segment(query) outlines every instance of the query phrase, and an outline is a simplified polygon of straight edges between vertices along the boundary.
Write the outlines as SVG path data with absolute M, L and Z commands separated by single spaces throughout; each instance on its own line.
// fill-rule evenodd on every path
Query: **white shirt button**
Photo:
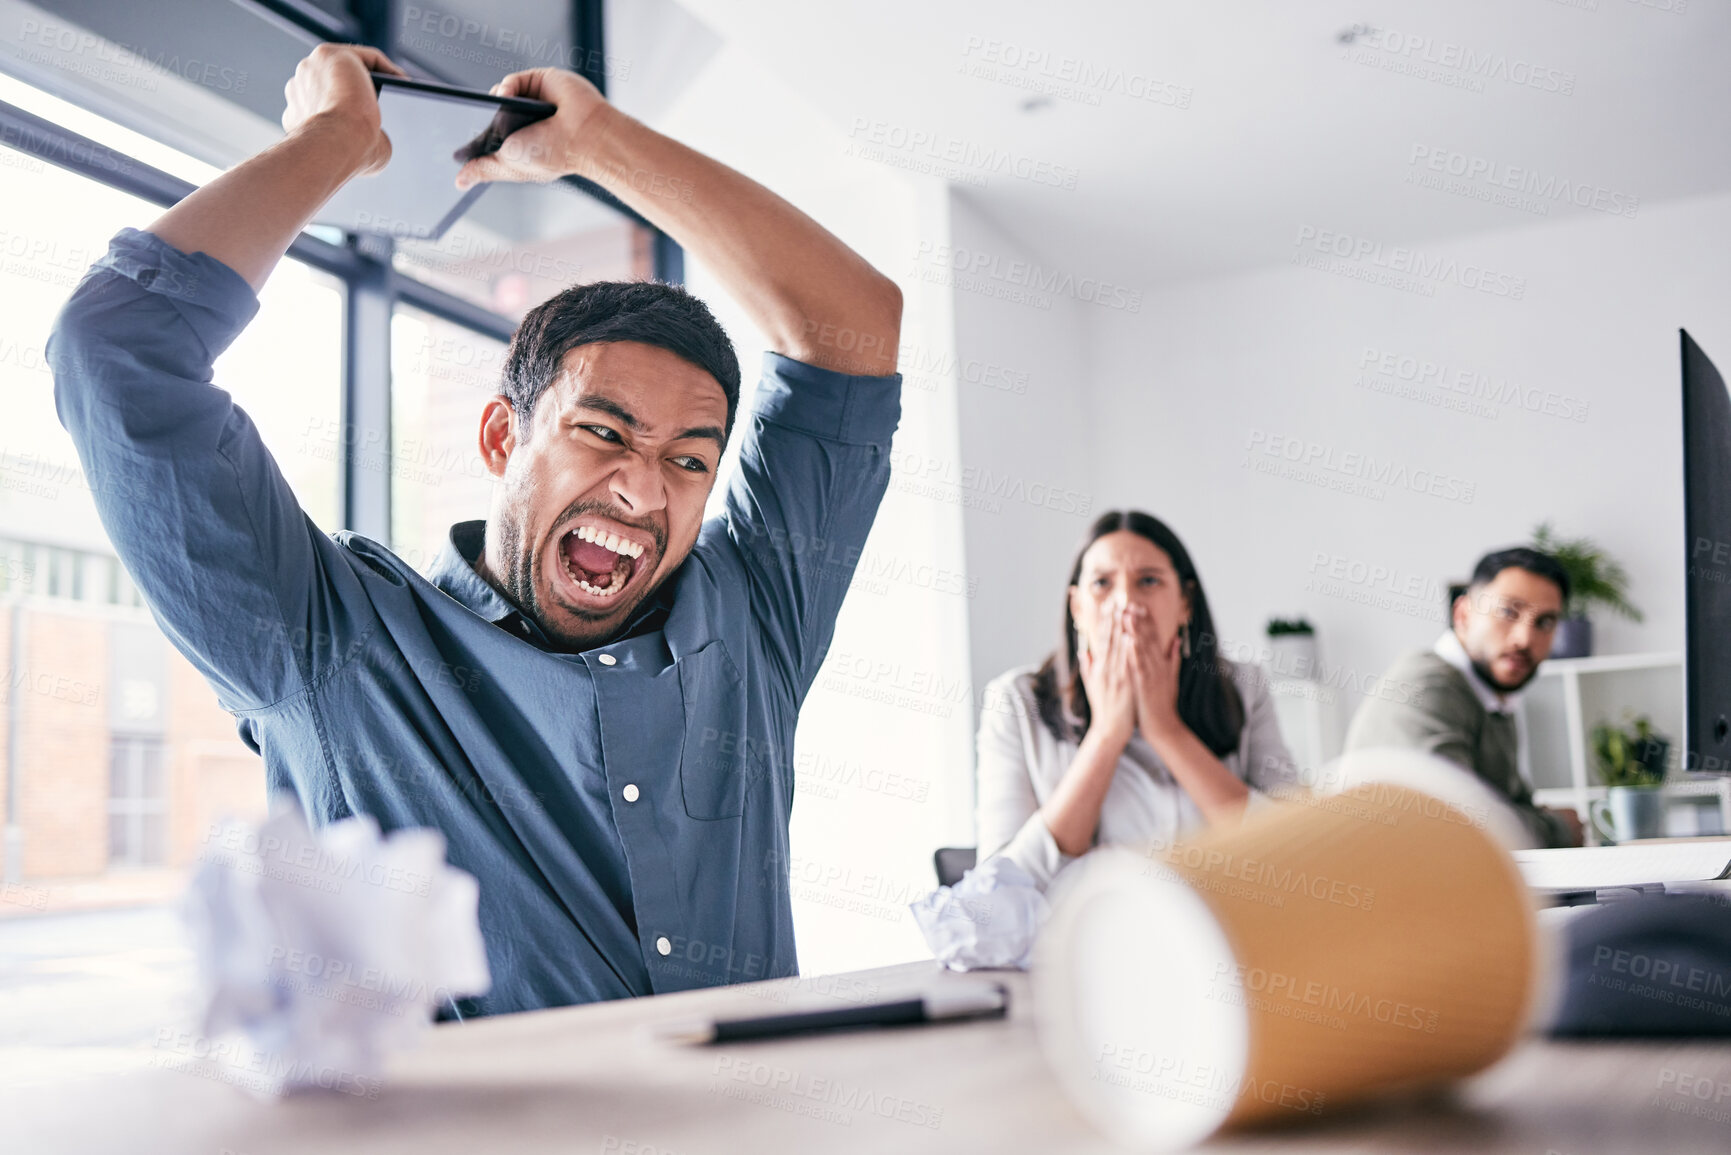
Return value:
M 607 653 L 598 654 L 598 660 L 602 665 L 609 666 L 615 665 L 617 660 L 614 655 Z
M 633 803 L 638 800 L 640 793 L 638 786 L 635 784 L 626 784 L 622 790 L 622 795 L 625 801 L 629 803 Z
M 670 954 L 673 946 L 667 937 L 663 936 L 656 939 L 656 948 L 659 954 L 666 956 Z

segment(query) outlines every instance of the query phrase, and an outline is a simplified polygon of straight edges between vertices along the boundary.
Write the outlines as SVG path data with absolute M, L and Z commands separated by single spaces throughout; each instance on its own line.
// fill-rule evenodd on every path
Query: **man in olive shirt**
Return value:
M 1401 657 L 1383 677 L 1392 692 L 1368 699 L 1355 716 L 1345 741 L 1348 752 L 1382 746 L 1415 749 L 1446 758 L 1475 773 L 1508 802 L 1540 847 L 1579 845 L 1582 831 L 1576 814 L 1537 806 L 1520 771 L 1515 713 L 1519 694 L 1548 655 L 1569 589 L 1568 576 L 1552 556 L 1523 547 L 1491 553 L 1479 561 L 1466 592 L 1452 606 L 1452 628 L 1440 637 L 1432 650 Z

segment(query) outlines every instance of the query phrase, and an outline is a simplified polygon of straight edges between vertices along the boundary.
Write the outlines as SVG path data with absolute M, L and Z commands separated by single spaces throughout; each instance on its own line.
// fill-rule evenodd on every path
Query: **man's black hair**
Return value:
M 1571 592 L 1569 577 L 1565 569 L 1552 555 L 1526 547 L 1513 547 L 1486 554 L 1476 565 L 1468 587 L 1475 588 L 1491 582 L 1506 568 L 1519 568 L 1551 581 L 1558 586 L 1563 603 L 1567 605 Z
M 664 349 L 712 375 L 726 396 L 726 432 L 730 434 L 739 400 L 740 372 L 736 354 L 724 330 L 703 302 L 675 284 L 645 282 L 598 282 L 569 287 L 529 312 L 511 339 L 504 366 L 502 388 L 525 427 L 540 396 L 561 372 L 566 353 L 586 344 L 632 341 Z

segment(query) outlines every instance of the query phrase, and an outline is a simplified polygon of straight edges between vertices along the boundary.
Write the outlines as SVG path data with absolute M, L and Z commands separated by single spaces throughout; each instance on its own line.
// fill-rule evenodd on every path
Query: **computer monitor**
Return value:
M 1731 397 L 1719 372 L 1686 331 L 1680 331 L 1681 344 L 1686 554 L 1685 750 L 1682 758 L 1685 771 L 1731 773 Z

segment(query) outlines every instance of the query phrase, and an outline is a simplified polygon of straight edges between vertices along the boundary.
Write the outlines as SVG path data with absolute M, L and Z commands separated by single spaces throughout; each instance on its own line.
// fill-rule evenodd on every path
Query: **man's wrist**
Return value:
M 310 116 L 287 135 L 286 139 L 304 141 L 322 157 L 329 158 L 334 172 L 344 182 L 365 170 L 373 160 L 380 133 L 378 127 L 363 115 L 339 109 L 329 109 Z
M 617 193 L 620 185 L 627 187 L 632 166 L 627 155 L 626 141 L 633 126 L 641 127 L 637 121 L 608 102 L 600 102 L 590 111 L 573 135 L 585 142 L 584 147 L 566 160 L 563 166 L 566 173 L 582 177 Z

